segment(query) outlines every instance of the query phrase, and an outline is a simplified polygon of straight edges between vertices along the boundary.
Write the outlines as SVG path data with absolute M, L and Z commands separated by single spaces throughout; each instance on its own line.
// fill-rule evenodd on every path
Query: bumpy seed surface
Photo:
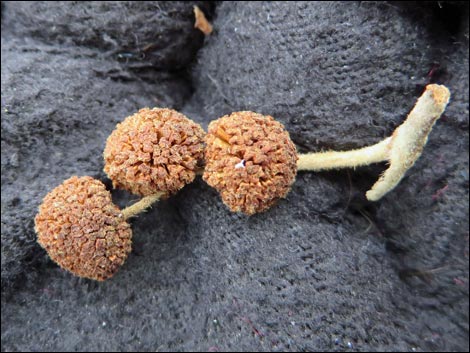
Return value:
M 266 116 L 248 111 L 242 111 L 225 116 L 210 123 L 206 141 L 204 180 L 210 185 L 218 190 L 224 203 L 233 211 L 237 212 L 241 211 L 249 215 L 267 210 L 280 198 L 284 198 L 295 180 L 297 170 L 296 163 L 298 158 L 295 147 L 283 125 L 270 116 Z
M 48 253 L 51 258 L 63 268 L 78 276 L 101 281 L 113 276 L 124 262 L 131 250 L 132 231 L 128 223 L 121 217 L 119 208 L 112 203 L 111 195 L 101 182 L 90 177 L 78 177 L 74 176 L 67 180 L 47 194 L 39 208 L 39 212 L 35 218 L 35 229 L 38 235 L 38 242 Z
M 164 192 L 166 197 L 176 192 L 186 185 L 194 180 L 199 162 L 204 158 L 204 131 L 200 126 L 183 115 L 173 110 L 157 108 L 152 109 L 144 108 L 137 113 L 126 118 L 123 122 L 119 124 L 109 137 L 104 152 L 105 165 L 104 170 L 113 182 L 114 187 L 125 189 L 137 195 L 146 196 L 160 192 Z

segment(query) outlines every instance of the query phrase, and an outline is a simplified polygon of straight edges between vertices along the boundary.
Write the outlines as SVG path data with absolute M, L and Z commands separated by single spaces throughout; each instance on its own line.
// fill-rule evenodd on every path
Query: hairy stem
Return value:
M 366 194 L 367 198 L 371 201 L 378 200 L 395 187 L 401 180 L 404 176 L 407 170 L 412 167 L 421 154 L 428 139 L 428 136 L 437 120 L 443 113 L 450 99 L 450 92 L 445 86 L 433 84 L 427 86 L 425 91 L 419 99 L 403 124 L 398 127 L 393 133 L 389 160 L 390 166 L 373 186 Z
M 297 165 L 299 171 L 317 171 L 350 167 L 358 167 L 388 160 L 391 137 L 390 137 L 374 145 L 355 150 L 347 151 L 335 151 L 301 154 L 300 153 Z
M 403 177 L 408 169 L 412 167 L 421 154 L 434 124 L 443 113 L 450 99 L 450 92 L 444 85 L 430 84 L 418 100 L 405 121 L 394 132 L 390 137 L 374 145 L 356 150 L 340 152 L 333 151 L 303 154 L 299 156 L 297 165 L 299 170 L 317 171 L 350 167 L 356 167 L 384 161 L 388 161 L 390 166 L 366 194 L 367 198 L 371 201 L 378 200 L 395 187 Z
M 164 194 L 164 193 L 160 192 L 162 193 L 156 193 L 156 194 L 144 197 L 140 200 L 134 204 L 122 210 L 121 213 L 124 219 L 127 219 L 136 215 L 142 212 L 149 207 L 155 202 L 159 200 Z

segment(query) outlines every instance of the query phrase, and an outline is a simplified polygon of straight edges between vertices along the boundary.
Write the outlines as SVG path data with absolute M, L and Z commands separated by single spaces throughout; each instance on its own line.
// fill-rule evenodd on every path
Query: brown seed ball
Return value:
M 161 192 L 166 194 L 162 197 L 167 197 L 194 180 L 199 162 L 203 160 L 204 142 L 204 130 L 196 123 L 174 110 L 156 108 L 152 109 L 144 108 L 137 113 L 126 118 L 123 122 L 119 124 L 109 137 L 104 152 L 105 165 L 104 170 L 113 182 L 114 187 L 123 188 L 137 195 L 146 196 Z
M 78 177 L 74 176 L 67 180 L 47 194 L 39 208 L 39 212 L 35 218 L 35 229 L 38 235 L 38 242 L 48 253 L 51 258 L 63 268 L 78 276 L 101 281 L 113 276 L 124 262 L 131 250 L 132 231 L 128 223 L 121 217 L 119 208 L 112 203 L 111 195 L 101 182 L 90 177 Z
M 206 141 L 204 180 L 210 185 L 218 190 L 224 203 L 233 211 L 237 212 L 241 211 L 249 215 L 267 210 L 280 198 L 284 198 L 295 180 L 297 169 L 296 163 L 298 158 L 295 147 L 283 125 L 270 116 L 264 116 L 250 111 L 234 112 L 210 123 Z

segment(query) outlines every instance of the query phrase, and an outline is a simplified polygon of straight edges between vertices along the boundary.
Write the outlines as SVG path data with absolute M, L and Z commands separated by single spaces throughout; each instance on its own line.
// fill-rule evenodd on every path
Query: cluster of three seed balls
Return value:
M 115 187 L 124 189 L 136 195 L 147 196 L 161 193 L 165 199 L 193 181 L 198 172 L 204 168 L 203 180 L 220 192 L 223 201 L 232 210 L 250 215 L 267 210 L 278 200 L 286 196 L 295 180 L 297 156 L 296 149 L 283 125 L 271 117 L 245 111 L 230 114 L 210 123 L 207 135 L 200 126 L 183 115 L 171 109 L 145 108 L 121 122 L 108 138 L 104 152 L 105 165 L 104 169 Z M 97 280 L 104 280 L 112 276 L 124 262 L 131 250 L 132 231 L 118 207 L 113 204 L 110 193 L 101 182 L 90 177 L 72 177 L 50 192 L 44 199 L 34 220 L 39 243 L 60 266 L 76 275 Z

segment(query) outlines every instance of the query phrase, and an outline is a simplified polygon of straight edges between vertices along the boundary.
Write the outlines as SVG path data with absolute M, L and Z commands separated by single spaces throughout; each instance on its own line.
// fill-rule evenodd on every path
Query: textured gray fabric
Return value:
M 274 351 L 323 350 L 469 350 L 468 182 L 469 56 L 468 4 L 456 2 L 407 3 L 303 2 L 267 2 L 200 4 L 214 24 L 214 32 L 205 39 L 193 26 L 192 3 L 40 3 L 4 2 L 2 6 L 2 144 L 2 350 L 184 350 L 213 351 L 236 350 Z M 124 267 L 104 284 L 77 278 L 55 266 L 35 241 L 33 218 L 44 195 L 71 175 L 91 175 L 110 184 L 103 173 L 102 149 L 115 124 L 143 106 L 166 106 L 178 109 L 207 128 L 208 122 L 232 111 L 249 110 L 271 115 L 283 122 L 300 151 L 356 148 L 380 141 L 402 122 L 427 83 L 444 83 L 452 92 L 452 101 L 432 132 L 424 153 L 397 188 L 377 203 L 366 202 L 364 195 L 387 165 L 383 164 L 326 173 L 300 173 L 288 197 L 267 212 L 251 217 L 230 213 L 217 194 L 199 178 L 169 200 L 163 201 L 132 221 L 134 248 Z M 122 208 L 137 198 L 116 189 L 112 196 Z

